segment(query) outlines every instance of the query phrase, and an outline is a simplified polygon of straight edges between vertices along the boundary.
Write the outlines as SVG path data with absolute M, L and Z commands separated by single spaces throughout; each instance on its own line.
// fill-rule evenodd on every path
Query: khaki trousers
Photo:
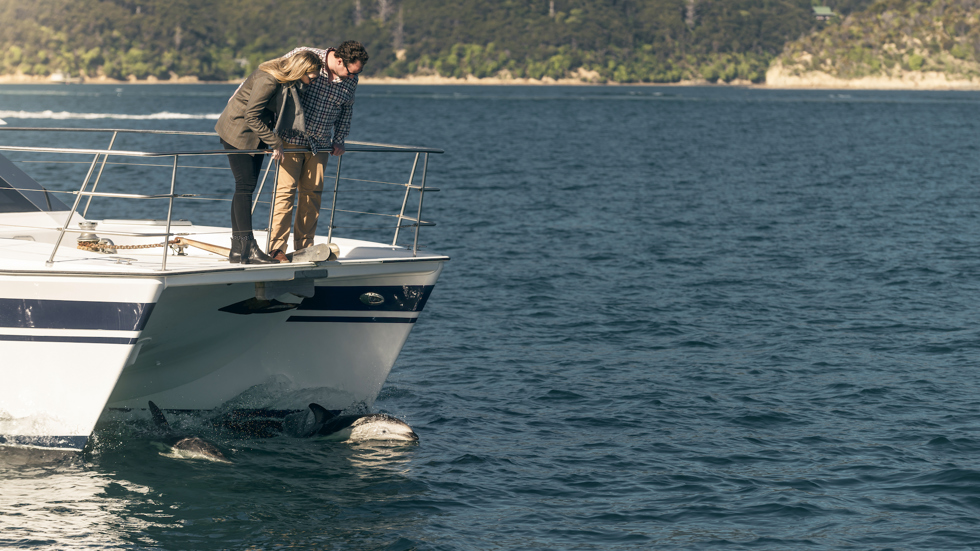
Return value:
M 324 169 L 330 152 L 321 152 L 316 155 L 309 153 L 286 153 L 280 163 L 273 215 L 270 251 L 277 249 L 286 252 L 291 228 L 293 224 L 292 215 L 298 192 L 298 202 L 295 225 L 293 229 L 294 243 L 294 250 L 299 250 L 313 245 L 321 202 Z

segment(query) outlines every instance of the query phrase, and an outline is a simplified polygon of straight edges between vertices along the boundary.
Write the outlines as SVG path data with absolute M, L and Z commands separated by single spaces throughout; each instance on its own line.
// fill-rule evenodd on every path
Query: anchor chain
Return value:
M 147 249 L 152 248 L 163 247 L 163 243 L 156 243 L 137 245 L 116 245 L 110 240 L 104 239 L 93 240 L 77 241 L 77 249 L 106 254 L 114 254 L 119 250 Z M 178 237 L 167 242 L 167 244 L 175 251 L 177 255 L 184 256 L 186 247 L 192 244 L 178 236 L 189 234 L 176 234 Z
M 145 249 L 158 247 L 162 247 L 163 243 L 158 243 L 139 245 L 113 245 L 103 242 L 77 242 L 77 248 L 79 249 L 105 253 L 109 250 L 134 249 Z M 176 239 L 168 241 L 168 245 L 176 245 L 179 243 L 179 239 Z

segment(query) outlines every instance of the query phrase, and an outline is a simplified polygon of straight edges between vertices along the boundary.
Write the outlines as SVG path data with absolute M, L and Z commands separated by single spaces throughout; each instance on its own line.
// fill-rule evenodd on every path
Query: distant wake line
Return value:
M 79 119 L 87 120 L 104 119 L 137 120 L 176 120 L 180 119 L 193 120 L 209 119 L 214 120 L 218 119 L 221 114 L 195 114 L 162 112 L 146 115 L 135 115 L 104 113 L 90 113 L 54 112 L 50 110 L 38 112 L 16 111 L 0 111 L 0 120 L 7 119 L 54 119 L 58 120 Z

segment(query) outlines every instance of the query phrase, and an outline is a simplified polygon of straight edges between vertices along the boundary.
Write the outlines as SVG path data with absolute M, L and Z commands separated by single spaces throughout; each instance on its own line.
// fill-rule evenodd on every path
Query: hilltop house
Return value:
M 834 13 L 830 7 L 824 6 L 813 6 L 812 8 L 814 15 L 815 19 L 819 21 L 829 21 L 838 15 Z

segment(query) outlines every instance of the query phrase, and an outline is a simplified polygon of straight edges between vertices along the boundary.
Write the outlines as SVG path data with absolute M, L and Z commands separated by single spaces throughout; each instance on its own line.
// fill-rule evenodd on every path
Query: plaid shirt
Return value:
M 306 136 L 287 131 L 280 134 L 287 143 L 303 147 L 308 146 L 315 153 L 329 144 L 328 150 L 335 145 L 343 145 L 349 132 L 353 106 L 358 77 L 354 75 L 335 83 L 331 81 L 331 75 L 327 67 L 327 57 L 332 48 L 327 50 L 304 47 L 300 47 L 289 52 L 283 57 L 289 57 L 298 52 L 306 50 L 314 52 L 321 57 L 323 64 L 319 78 L 314 79 L 306 88 L 301 100 L 304 113 Z M 333 138 L 329 137 L 333 129 Z

